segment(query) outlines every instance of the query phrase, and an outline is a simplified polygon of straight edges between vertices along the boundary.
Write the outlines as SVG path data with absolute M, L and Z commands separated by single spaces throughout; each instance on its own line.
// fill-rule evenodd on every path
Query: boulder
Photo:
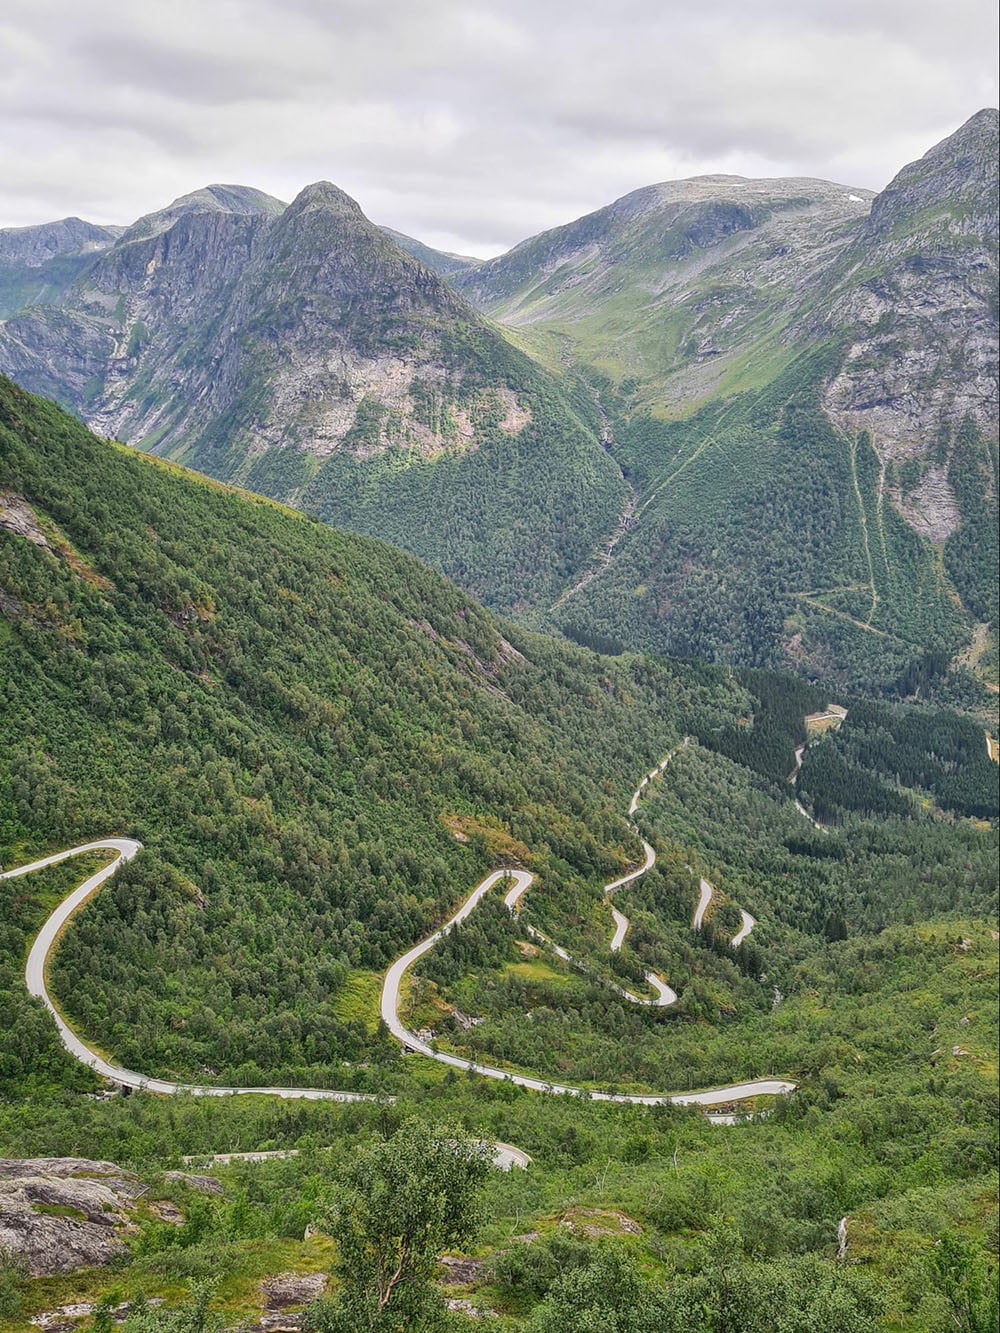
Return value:
M 21 1261 L 32 1277 L 74 1272 L 82 1268 L 107 1265 L 129 1252 L 121 1237 L 134 1228 L 135 1203 L 145 1190 L 136 1176 L 115 1164 L 74 1158 L 0 1160 L 0 1250 Z

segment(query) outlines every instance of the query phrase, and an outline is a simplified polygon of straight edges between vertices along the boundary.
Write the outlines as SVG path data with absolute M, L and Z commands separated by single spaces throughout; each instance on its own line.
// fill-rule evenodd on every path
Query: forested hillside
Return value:
M 97 440 L 61 411 L 6 384 L 2 386 L 2 577 L 3 725 L 1 862 L 119 831 L 141 838 L 146 849 L 69 935 L 56 966 L 69 1009 L 125 1059 L 166 1070 L 225 1069 L 240 1081 L 255 1082 L 257 1065 L 291 1080 L 341 1079 L 339 1063 L 369 1051 L 371 1035 L 350 1018 L 351 977 L 382 965 L 440 916 L 498 856 L 513 855 L 540 869 L 553 887 L 585 883 L 637 853 L 621 807 L 629 779 L 698 718 L 721 720 L 742 706 L 743 696 L 720 672 L 629 657 L 613 660 L 501 625 L 445 580 L 387 545 L 348 535 Z
M 867 704 L 850 697 L 841 729 L 809 744 L 799 775 L 802 810 L 789 780 L 808 714 L 832 701 L 827 691 L 772 673 L 597 653 L 505 624 L 406 554 L 93 437 L 66 413 L 0 381 L 0 859 L 5 867 L 117 830 L 145 847 L 74 920 L 54 955 L 49 984 L 73 1024 L 120 1060 L 157 1074 L 394 1092 L 396 1103 L 286 1103 L 273 1098 L 88 1098 L 96 1078 L 63 1052 L 47 1014 L 23 990 L 23 954 L 49 909 L 103 859 L 99 855 L 0 883 L 4 901 L 0 986 L 0 1153 L 88 1155 L 138 1169 L 144 1189 L 116 1268 L 33 1278 L 0 1260 L 0 1323 L 30 1333 L 27 1317 L 71 1301 L 96 1300 L 95 1329 L 130 1302 L 128 1333 L 185 1333 L 260 1316 L 263 1279 L 336 1271 L 338 1212 L 363 1163 L 416 1118 L 435 1142 L 501 1138 L 533 1156 L 527 1170 L 490 1174 L 486 1217 L 460 1268 L 434 1269 L 457 1304 L 450 1327 L 473 1327 L 468 1307 L 492 1311 L 511 1333 L 618 1327 L 628 1333 L 799 1330 L 946 1333 L 963 1310 L 987 1329 L 994 1311 L 996 775 L 967 720 L 945 710 Z M 527 865 L 538 876 L 516 921 L 491 897 L 425 959 L 406 999 L 415 1020 L 433 1022 L 438 1043 L 594 1087 L 684 1087 L 766 1073 L 794 1078 L 796 1094 L 756 1123 L 716 1129 L 695 1108 L 617 1105 L 529 1092 L 401 1055 L 378 1021 L 379 972 L 498 864 Z M 670 750 L 633 817 L 658 850 L 655 867 L 625 890 L 632 929 L 613 955 L 604 883 L 640 859 L 639 838 L 624 816 L 638 777 Z M 188 1153 L 298 1149 L 293 1159 L 206 1165 L 220 1189 L 163 1174 Z M 679 992 L 675 1007 L 627 1004 L 607 983 L 639 985 L 645 968 L 658 969 Z M 845 765 L 878 800 L 845 805 L 835 777 Z M 702 929 L 691 929 L 699 873 L 716 886 Z M 573 950 L 582 972 L 526 934 L 532 924 Z M 757 918 L 751 937 L 731 948 L 741 907 Z M 317 1331 L 338 1327 L 322 1302 L 306 1316 Z M 72 1219 L 72 1208 L 44 1204 L 38 1216 Z M 848 1237 L 847 1262 L 835 1260 L 840 1220 Z
M 907 697 L 934 685 L 951 701 L 971 704 L 984 697 L 981 679 L 993 681 L 995 653 L 977 658 L 975 674 L 966 651 L 975 621 L 982 646 L 995 643 L 996 528 L 995 449 L 970 420 L 940 442 L 940 456 L 966 502 L 962 522 L 947 539 L 934 545 L 918 536 L 887 497 L 902 469 L 881 463 L 868 433 L 843 432 L 822 409 L 822 386 L 831 358 L 805 353 L 766 389 L 706 407 L 687 420 L 669 423 L 623 411 L 616 429 L 616 453 L 639 497 L 633 521 L 621 535 L 612 560 L 553 605 L 551 617 L 572 638 L 761 667 L 783 667 L 842 688 Z M 621 402 L 605 385 L 608 402 Z

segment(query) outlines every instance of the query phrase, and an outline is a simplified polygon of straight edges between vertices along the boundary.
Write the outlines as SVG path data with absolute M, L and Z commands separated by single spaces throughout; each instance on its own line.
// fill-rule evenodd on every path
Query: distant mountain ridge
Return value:
M 995 684 L 996 351 L 996 112 L 985 110 L 901 173 L 881 194 L 816 179 L 758 180 L 716 175 L 646 187 L 484 263 L 441 254 L 369 222 L 355 201 L 329 182 L 306 187 L 289 206 L 244 186 L 206 186 L 137 222 L 94 254 L 57 298 L 18 310 L 0 325 L 0 368 L 30 389 L 59 399 L 98 430 L 394 542 L 430 561 L 487 602 L 601 647 L 622 645 L 800 671 L 856 687 L 910 691 L 929 662 L 963 662 Z
M 59 300 L 69 289 L 79 275 L 97 255 L 114 243 L 125 228 L 95 225 L 75 217 L 69 217 L 55 222 L 33 226 L 0 229 L 0 320 L 29 304 Z
M 437 276 L 368 220 L 354 200 L 328 181 L 306 187 L 289 206 L 244 186 L 210 186 L 134 222 L 92 261 L 58 302 L 28 306 L 0 325 L 0 362 L 20 384 L 66 404 L 96 430 L 396 542 L 458 577 L 468 589 L 503 607 L 556 594 L 567 572 L 584 561 L 622 487 L 614 466 L 598 444 L 593 405 L 584 395 L 572 404 L 550 375 L 513 347 Z

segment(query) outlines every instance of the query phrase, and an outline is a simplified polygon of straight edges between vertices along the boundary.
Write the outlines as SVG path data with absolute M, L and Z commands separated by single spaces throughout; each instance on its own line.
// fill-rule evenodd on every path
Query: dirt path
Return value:
M 848 446 L 852 483 L 857 503 L 862 537 L 863 551 L 868 571 L 871 596 L 871 603 L 865 628 L 871 629 L 874 616 L 878 606 L 879 599 L 874 572 L 874 566 L 870 546 L 867 514 L 861 491 L 857 473 L 856 440 L 852 437 L 845 440 Z
M 582 590 L 610 565 L 618 545 L 633 525 L 636 515 L 637 495 L 622 473 L 622 478 L 628 489 L 626 504 L 619 517 L 617 525 L 605 542 L 590 558 L 594 562 L 588 570 L 558 597 L 549 609 L 555 611 Z

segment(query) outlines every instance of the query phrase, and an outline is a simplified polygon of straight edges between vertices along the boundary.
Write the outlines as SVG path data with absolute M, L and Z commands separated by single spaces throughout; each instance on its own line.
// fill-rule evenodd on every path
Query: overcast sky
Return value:
M 427 0 L 3 0 L 0 17 L 0 225 L 22 225 L 74 214 L 99 222 L 128 222 L 201 185 L 216 182 L 250 184 L 288 200 L 314 179 L 331 179 L 358 199 L 368 216 L 445 249 L 487 255 L 655 181 L 711 172 L 817 176 L 876 189 L 983 105 L 997 105 L 995 0 Z

